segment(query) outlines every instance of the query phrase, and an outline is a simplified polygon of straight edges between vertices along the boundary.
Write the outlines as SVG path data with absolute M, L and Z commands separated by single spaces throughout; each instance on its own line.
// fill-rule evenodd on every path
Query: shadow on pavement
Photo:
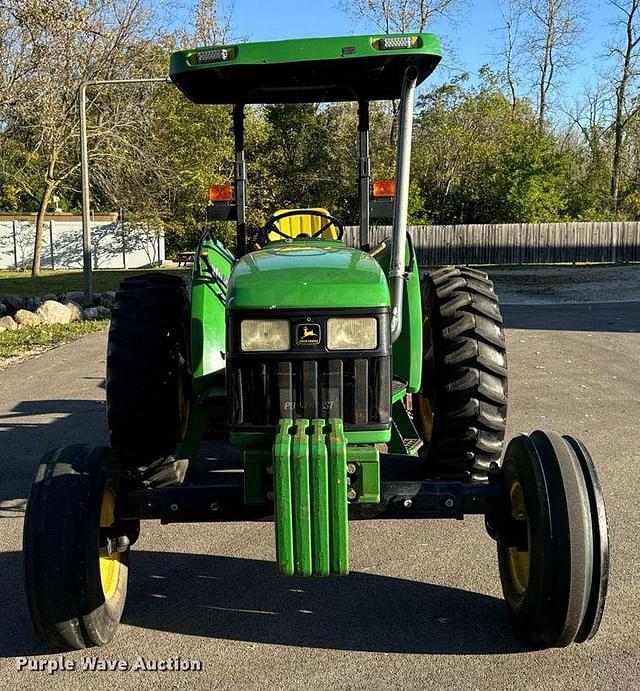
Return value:
M 502 600 L 456 588 L 358 572 L 345 577 L 303 579 L 278 577 L 273 563 L 259 560 L 167 552 L 137 552 L 134 547 L 129 575 L 129 590 L 123 623 L 143 628 L 211 638 L 311 648 L 396 653 L 419 653 L 437 655 L 479 655 L 520 652 L 526 649 L 515 638 Z M 18 552 L 0 553 L 0 598 L 5 604 L 3 625 L 0 629 L 0 658 L 51 653 L 36 639 L 27 610 L 22 581 L 22 555 Z M 126 645 L 127 630 L 120 628 L 116 640 Z M 111 655 L 108 645 L 103 655 Z
M 131 561 L 129 599 L 123 622 L 138 627 L 214 638 L 293 646 L 357 651 L 440 654 L 484 654 L 520 652 L 525 649 L 515 638 L 503 601 L 493 597 L 449 587 L 378 575 L 356 572 L 347 577 L 313 578 L 285 578 L 277 576 L 274 563 L 258 560 L 190 554 L 138 552 L 134 549 Z
M 565 331 L 640 333 L 640 301 L 634 302 L 589 303 L 581 304 L 570 303 L 564 304 L 503 304 L 501 308 L 506 328 L 538 330 Z
M 14 551 L 0 553 L 0 600 L 3 604 L 2 611 L 2 626 L 0 626 L 0 658 L 5 658 L 47 654 L 52 653 L 39 640 L 34 632 L 27 608 L 26 599 L 24 594 L 22 553 Z
M 372 652 L 473 655 L 522 652 L 526 649 L 515 637 L 501 599 L 454 588 L 359 572 L 343 577 L 319 579 L 285 578 L 276 575 L 273 562 L 217 556 L 141 551 L 134 551 L 131 560 L 128 600 L 122 623 L 141 628 L 212 638 L 302 647 Z M 8 604 L 0 634 L 0 658 L 52 653 L 40 644 L 33 631 L 23 593 L 21 553 L 0 553 L 0 599 Z M 116 640 L 126 643 L 127 629 L 120 628 Z M 108 645 L 102 654 L 110 656 Z
M 32 476 L 39 461 L 45 453 L 55 448 L 75 443 L 108 444 L 105 403 L 98 400 L 62 400 L 52 399 L 23 401 L 8 411 L 0 411 L 0 502 L 3 502 L 2 510 L 11 510 L 4 502 L 27 496 Z

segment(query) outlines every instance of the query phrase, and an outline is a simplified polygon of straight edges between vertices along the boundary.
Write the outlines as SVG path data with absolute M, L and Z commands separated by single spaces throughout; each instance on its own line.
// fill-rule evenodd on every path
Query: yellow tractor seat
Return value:
M 281 214 L 293 212 L 299 212 L 294 215 L 288 216 L 275 222 L 275 224 L 281 232 L 292 238 L 294 238 L 301 234 L 305 234 L 310 237 L 328 223 L 328 219 L 304 213 L 308 211 L 313 211 L 328 214 L 328 210 L 321 208 L 316 208 L 312 209 L 281 209 L 275 212 L 274 218 Z M 330 224 L 319 238 L 325 240 L 334 240 L 338 239 L 338 234 L 337 229 L 334 224 Z M 273 241 L 282 240 L 282 237 L 275 232 L 271 231 L 268 236 L 268 241 Z

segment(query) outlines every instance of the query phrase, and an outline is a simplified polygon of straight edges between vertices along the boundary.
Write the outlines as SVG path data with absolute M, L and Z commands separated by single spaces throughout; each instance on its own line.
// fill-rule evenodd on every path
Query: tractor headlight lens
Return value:
M 363 318 L 330 318 L 327 322 L 327 346 L 329 350 L 372 350 L 378 347 L 377 320 L 372 317 L 365 317 Z
M 288 320 L 249 320 L 242 321 L 241 326 L 241 349 L 246 352 L 271 351 L 286 351 L 290 349 L 290 325 Z

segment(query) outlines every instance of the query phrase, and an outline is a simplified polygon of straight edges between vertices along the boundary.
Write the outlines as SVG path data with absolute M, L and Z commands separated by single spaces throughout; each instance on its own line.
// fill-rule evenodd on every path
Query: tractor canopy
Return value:
M 236 221 L 235 261 L 227 259 L 224 272 L 209 263 L 216 251 L 206 232 L 199 248 L 195 274 L 203 282 L 193 281 L 193 300 L 209 315 L 208 300 L 214 301 L 221 317 L 225 309 L 229 328 L 249 312 L 328 310 L 375 315 L 381 336 L 378 340 L 381 357 L 390 357 L 387 345 L 399 342 L 407 306 L 405 287 L 408 275 L 416 272 L 412 249 L 407 260 L 407 226 L 412 128 L 416 89 L 434 70 L 442 57 L 439 39 L 432 33 L 414 32 L 399 34 L 319 38 L 209 46 L 179 51 L 170 56 L 170 80 L 187 98 L 199 104 L 232 104 L 235 159 L 233 168 L 234 194 L 210 189 L 207 221 Z M 282 210 L 274 215 L 263 228 L 251 228 L 247 222 L 248 176 L 245 154 L 245 108 L 250 104 L 350 102 L 358 103 L 358 140 L 359 250 L 343 245 L 344 222 L 321 208 Z M 398 99 L 396 180 L 389 198 L 377 198 L 371 186 L 370 127 L 370 101 Z M 205 354 L 209 340 L 203 320 L 193 327 L 194 358 L 199 375 L 216 374 L 221 361 L 207 364 Z M 373 248 L 370 242 L 370 219 L 392 220 L 392 242 Z M 405 338 L 415 352 L 421 352 L 419 328 L 410 339 L 406 327 Z M 222 282 L 221 295 L 208 292 L 211 282 Z M 387 434 L 390 428 L 384 414 L 376 424 Z M 232 346 L 237 335 L 233 331 L 226 339 Z M 221 338 L 211 350 L 221 351 Z M 388 378 L 386 374 L 380 380 L 382 387 Z M 411 387 L 414 379 L 405 377 Z
M 405 71 L 412 66 L 417 70 L 417 85 L 429 76 L 441 59 L 440 41 L 435 34 L 418 32 L 409 34 L 350 36 L 346 37 L 313 38 L 204 47 L 176 52 L 170 58 L 170 79 L 192 101 L 203 104 L 233 104 L 365 101 L 400 99 Z
M 232 310 L 255 309 L 375 308 L 389 306 L 389 292 L 387 280 L 379 263 L 367 253 L 347 247 L 337 241 L 298 241 L 291 243 L 284 241 L 270 244 L 263 250 L 245 255 L 235 266 L 229 282 L 227 297 L 227 307 Z

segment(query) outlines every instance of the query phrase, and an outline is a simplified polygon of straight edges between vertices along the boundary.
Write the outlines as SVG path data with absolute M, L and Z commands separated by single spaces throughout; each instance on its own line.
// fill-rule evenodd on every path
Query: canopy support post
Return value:
M 370 192 L 371 166 L 369 136 L 370 122 L 370 105 L 368 101 L 360 101 L 358 114 L 359 120 L 359 187 L 360 209 L 360 246 L 362 250 L 367 251 L 370 249 Z
M 245 154 L 245 130 L 244 125 L 245 109 L 244 104 L 236 104 L 233 109 L 233 122 L 235 149 L 235 157 L 234 176 L 237 216 L 236 251 L 237 258 L 242 257 L 246 252 L 246 204 L 247 180 Z

